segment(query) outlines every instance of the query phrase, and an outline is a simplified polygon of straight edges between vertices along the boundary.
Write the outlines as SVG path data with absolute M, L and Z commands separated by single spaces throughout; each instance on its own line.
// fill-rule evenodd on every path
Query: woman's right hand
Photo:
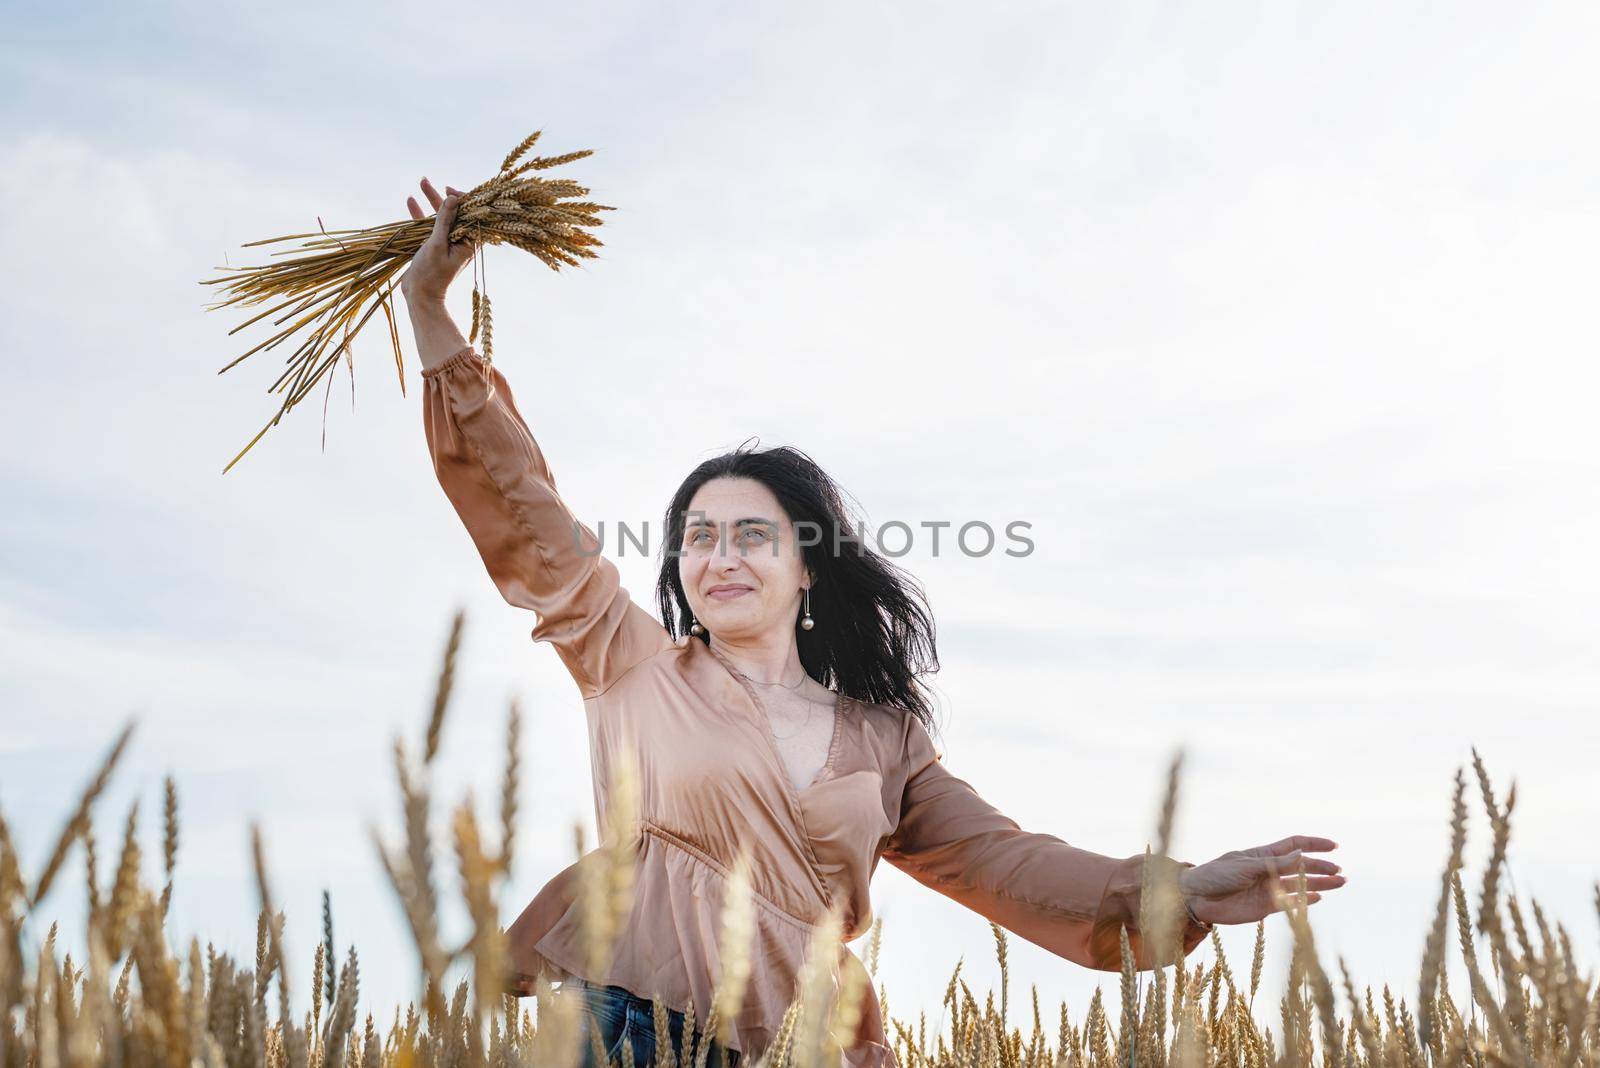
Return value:
M 399 285 L 409 305 L 424 303 L 443 303 L 447 289 L 474 254 L 474 245 L 468 241 L 450 242 L 448 237 L 462 192 L 446 185 L 447 196 L 442 197 L 425 176 L 421 181 L 421 189 L 437 213 L 431 233 L 415 254 Z M 425 214 L 415 197 L 407 197 L 407 207 L 413 219 L 424 219 Z

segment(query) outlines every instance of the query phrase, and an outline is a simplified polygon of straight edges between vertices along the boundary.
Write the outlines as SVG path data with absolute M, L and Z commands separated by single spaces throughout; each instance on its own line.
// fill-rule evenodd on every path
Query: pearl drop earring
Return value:
M 801 629 L 809 631 L 814 627 L 814 621 L 810 612 L 810 593 L 809 586 L 804 589 L 804 613 L 800 623 Z
M 700 625 L 695 617 L 691 614 L 691 625 L 689 629 L 690 633 L 697 636 L 704 632 L 704 628 Z

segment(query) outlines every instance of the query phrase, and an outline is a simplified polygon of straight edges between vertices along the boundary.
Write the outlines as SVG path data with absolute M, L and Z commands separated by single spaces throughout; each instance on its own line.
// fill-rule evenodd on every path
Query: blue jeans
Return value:
M 633 1063 L 639 1068 L 655 1065 L 657 1039 L 652 1002 L 616 985 L 602 986 L 574 977 L 563 983 L 562 990 L 571 992 L 580 999 L 581 1057 L 578 1068 L 605 1068 L 622 1063 L 623 1041 L 632 1044 Z M 705 1064 L 710 1068 L 737 1068 L 741 1060 L 740 1053 L 711 1040 Z M 670 1045 L 682 1065 L 687 1052 L 683 1041 L 684 1017 L 682 1012 L 668 1009 Z M 606 1065 L 597 1064 L 588 1020 L 592 1017 L 607 1058 Z M 707 1040 L 702 1032 L 696 1029 L 690 1038 L 696 1045 Z

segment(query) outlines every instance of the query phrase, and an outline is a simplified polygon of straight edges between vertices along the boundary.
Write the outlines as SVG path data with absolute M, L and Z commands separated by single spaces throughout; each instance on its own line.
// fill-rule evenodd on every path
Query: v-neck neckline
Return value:
M 832 712 L 833 726 L 829 746 L 825 760 L 810 782 L 802 787 L 795 787 L 796 795 L 802 795 L 819 786 L 832 777 L 842 735 L 842 709 L 845 696 L 836 692 Z M 781 750 L 777 745 L 778 740 L 772 730 L 770 718 L 766 712 L 765 705 L 758 702 L 758 711 L 768 739 L 784 770 L 785 781 L 793 788 L 794 783 L 783 763 Z
M 824 765 L 810 784 L 803 788 L 796 788 L 779 751 L 764 704 L 752 686 L 723 654 L 698 638 L 689 638 L 711 653 L 727 675 L 749 697 L 758 729 L 771 757 L 798 831 L 799 844 L 804 853 L 808 873 L 826 908 L 833 908 L 833 891 L 823 876 L 810 831 L 806 823 L 802 796 L 828 781 L 833 775 L 843 736 L 843 705 L 849 698 L 837 691 L 834 712 L 834 733 Z
M 765 704 L 748 680 L 732 664 L 726 657 L 707 643 L 702 643 L 723 665 L 730 675 L 751 698 L 763 736 L 778 766 L 781 777 L 793 800 L 798 814 L 800 796 L 823 784 L 832 777 L 841 745 L 843 732 L 843 706 L 848 697 L 836 691 L 832 713 L 833 723 L 828 750 L 824 763 L 805 786 L 796 786 L 783 759 Z

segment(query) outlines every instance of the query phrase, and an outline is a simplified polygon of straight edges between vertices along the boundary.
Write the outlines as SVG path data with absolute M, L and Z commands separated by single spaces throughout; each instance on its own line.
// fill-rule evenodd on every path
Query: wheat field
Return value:
M 470 797 L 451 811 L 450 857 L 472 930 L 458 946 L 441 942 L 438 883 L 429 831 L 430 775 L 452 689 L 463 620 L 457 612 L 447 641 L 418 760 L 396 739 L 394 761 L 404 818 L 397 847 L 374 837 L 380 868 L 399 897 L 418 953 L 417 1000 L 396 1009 L 388 1026 L 355 1019 L 360 985 L 358 951 L 334 960 L 329 900 L 324 895 L 323 938 L 310 961 L 291 966 L 281 952 L 286 916 L 275 908 L 257 826 L 250 829 L 259 899 L 255 961 L 237 961 L 165 926 L 175 873 L 179 821 L 177 785 L 167 776 L 164 800 L 164 886 L 144 886 L 136 834 L 138 802 L 130 808 L 109 889 L 102 890 L 91 814 L 133 732 L 132 722 L 118 735 L 35 878 L 25 875 L 8 824 L 0 821 L 0 1068 L 192 1066 L 203 1068 L 456 1068 L 576 1065 L 584 1044 L 600 1041 L 549 983 L 513 975 L 495 901 L 515 846 L 520 710 L 510 704 L 496 846 L 485 844 Z M 1415 1068 L 1445 1065 L 1600 1066 L 1600 997 L 1594 977 L 1580 975 L 1568 930 L 1530 898 L 1525 904 L 1500 889 L 1516 788 L 1499 797 L 1476 751 L 1471 772 L 1492 830 L 1490 853 L 1470 902 L 1464 861 L 1469 776 L 1458 768 L 1451 797 L 1448 854 L 1416 978 L 1401 989 L 1359 987 L 1344 959 L 1333 966 L 1319 957 L 1303 898 L 1282 900 L 1293 941 L 1286 990 L 1278 1005 L 1255 1007 L 1265 952 L 1265 923 L 1257 925 L 1253 959 L 1235 973 L 1216 935 L 1184 963 L 1135 973 L 1126 936 L 1117 1005 L 1095 993 L 1085 1007 L 1042 1008 L 1036 986 L 1023 1024 L 1011 1012 L 1005 931 L 992 923 L 1001 988 L 975 994 L 955 965 L 931 1032 L 926 1009 L 896 1017 L 888 989 L 877 990 L 898 1061 L 908 1068 L 1109 1068 L 1113 1066 Z M 836 915 L 821 924 L 782 1027 L 769 1048 L 742 1062 L 752 1068 L 836 1066 L 840 1036 L 854 1033 L 860 989 L 827 996 L 826 956 L 839 939 Z M 593 960 L 604 960 L 629 904 L 630 820 L 616 817 L 583 892 L 584 931 Z M 739 952 L 748 921 L 748 870 L 742 863 L 733 874 L 723 919 L 725 977 L 705 1022 L 686 1017 L 684 1034 L 725 1034 L 749 966 Z M 55 922 L 40 938 L 40 906 L 73 848 L 84 849 L 88 959 L 57 958 Z M 656 1003 L 657 1064 L 678 1066 L 666 1040 L 666 1008 Z M 1446 955 L 1461 956 L 1471 988 L 1452 992 L 1447 982 Z M 881 918 L 871 928 L 862 962 L 875 977 L 883 932 Z M 303 1012 L 293 1009 L 291 969 L 309 981 Z M 623 767 L 616 797 L 625 817 L 633 796 Z M 1176 793 L 1176 762 L 1161 810 L 1168 826 Z M 683 1050 L 683 1067 L 706 1065 L 706 1048 Z M 447 1000 L 446 975 L 461 974 Z

